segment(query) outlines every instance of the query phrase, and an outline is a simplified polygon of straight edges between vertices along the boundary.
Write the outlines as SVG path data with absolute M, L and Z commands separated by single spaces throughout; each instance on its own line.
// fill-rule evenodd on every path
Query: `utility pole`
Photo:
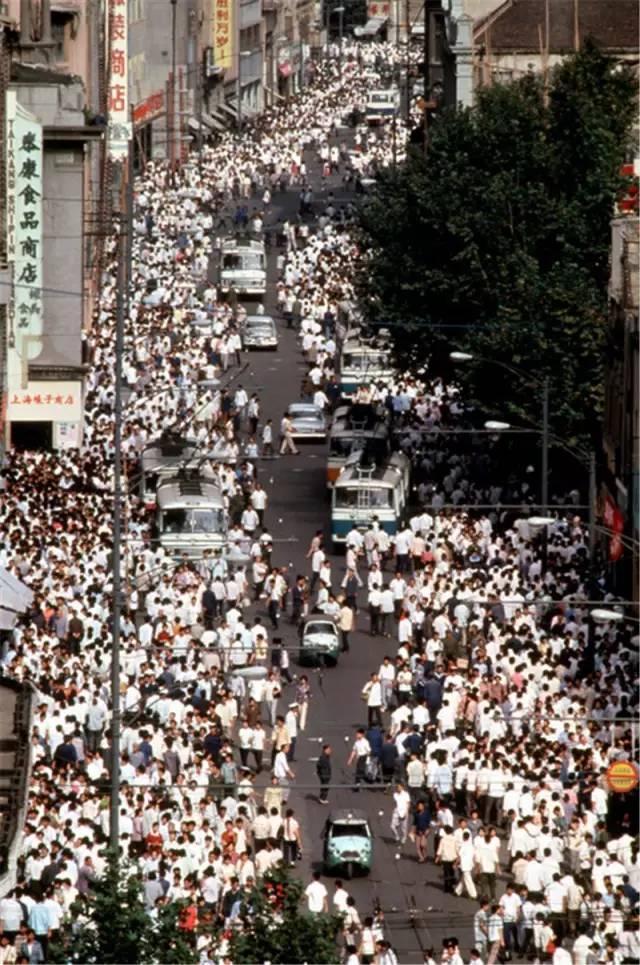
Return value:
M 405 0 L 405 33 L 406 55 L 406 79 L 405 102 L 405 117 L 408 128 L 410 125 L 410 105 L 411 101 L 410 80 L 410 39 L 411 35 L 410 26 L 410 0 Z
M 237 114 L 236 118 L 237 122 L 237 130 L 238 134 L 241 134 L 242 128 L 242 76 L 241 78 L 242 70 L 242 51 L 240 51 L 238 55 L 237 86 Z
M 423 94 L 424 106 L 423 123 L 424 127 L 423 134 L 423 149 L 425 154 L 427 153 L 428 143 L 428 104 L 431 98 L 430 69 L 430 35 L 431 17 L 430 4 L 429 0 L 424 0 L 423 60 L 424 60 Z
M 589 489 L 588 493 L 589 511 L 589 558 L 593 571 L 593 566 L 595 554 L 596 536 L 595 524 L 597 512 L 597 487 L 596 464 L 595 452 L 591 451 L 589 458 Z
M 123 373 L 125 322 L 129 312 L 133 259 L 133 220 L 134 156 L 133 141 L 129 139 L 127 156 L 118 166 L 120 182 L 119 201 L 115 346 L 114 446 L 113 527 L 112 567 L 112 620 L 111 693 L 112 714 L 111 721 L 109 835 L 109 843 L 112 859 L 117 866 L 120 856 L 119 825 L 121 770 L 120 752 L 121 726 L 120 676 L 121 668 L 121 620 L 124 597 L 122 585 L 122 534 L 123 514 L 122 457 Z M 131 108 L 131 122 L 133 122 L 133 108 Z
M 170 0 L 171 6 L 171 73 L 170 96 L 171 100 L 169 116 L 170 122 L 170 152 L 171 174 L 171 183 L 175 184 L 176 158 L 176 145 L 175 141 L 176 117 L 176 26 L 177 0 Z
M 543 406 L 542 415 L 542 454 L 541 477 L 541 502 L 543 507 L 548 507 L 549 503 L 548 493 L 549 441 L 549 377 L 545 376 L 543 384 L 543 393 L 542 402 Z

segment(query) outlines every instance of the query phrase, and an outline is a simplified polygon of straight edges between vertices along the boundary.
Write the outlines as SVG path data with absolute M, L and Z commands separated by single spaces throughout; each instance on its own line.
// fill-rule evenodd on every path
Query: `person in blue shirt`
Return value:
M 412 818 L 412 836 L 414 840 L 418 857 L 418 863 L 424 863 L 427 859 L 427 846 L 431 823 L 431 814 L 426 805 L 425 800 L 418 800 L 414 808 Z
M 29 928 L 33 931 L 36 941 L 40 946 L 43 958 L 36 958 L 30 957 L 31 962 L 45 961 L 47 952 L 48 942 L 52 922 L 50 910 L 44 902 L 44 898 L 40 898 L 31 908 L 29 913 L 28 924 Z

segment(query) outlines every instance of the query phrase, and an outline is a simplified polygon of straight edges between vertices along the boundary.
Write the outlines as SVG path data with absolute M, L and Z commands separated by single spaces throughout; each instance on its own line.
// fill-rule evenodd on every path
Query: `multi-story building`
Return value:
M 95 8 L 83 0 L 67 0 L 52 7 L 47 0 L 38 5 L 27 0 L 9 0 L 3 20 L 0 53 L 0 96 L 3 151 L 0 155 L 0 351 L 3 412 L 2 440 L 5 445 L 34 448 L 76 446 L 80 443 L 83 406 L 83 329 L 90 323 L 101 266 L 102 240 L 109 224 L 104 205 L 106 168 L 103 144 L 105 102 L 99 52 L 100 22 Z
M 580 46 L 588 36 L 596 41 L 604 51 L 622 60 L 637 61 L 638 44 L 639 12 L 636 0 L 615 0 L 615 4 L 602 0 L 505 0 L 477 20 L 474 27 L 475 75 L 476 86 L 486 85 L 494 80 L 514 80 L 529 72 L 544 73 Z

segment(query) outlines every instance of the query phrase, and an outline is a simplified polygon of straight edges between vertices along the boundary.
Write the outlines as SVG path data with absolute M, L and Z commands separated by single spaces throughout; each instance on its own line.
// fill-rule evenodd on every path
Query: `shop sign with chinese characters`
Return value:
M 212 0 L 212 29 L 213 33 L 212 42 L 214 57 L 214 65 L 229 70 L 233 65 L 233 11 L 234 7 L 233 0 Z
M 368 19 L 375 19 L 388 18 L 390 15 L 390 2 L 378 2 L 374 0 L 374 2 L 369 2 L 367 8 Z
M 128 144 L 131 137 L 131 123 L 129 113 L 128 86 L 128 20 L 126 0 L 108 0 L 108 48 L 107 52 L 109 61 L 108 108 L 108 148 L 110 157 L 114 160 L 123 160 L 128 155 Z
M 7 422 L 63 422 L 68 423 L 80 421 L 82 414 L 82 384 L 76 381 L 29 381 L 26 388 L 12 390 L 7 393 Z
M 6 95 L 6 161 L 7 183 L 6 205 L 7 219 L 7 260 L 12 272 L 12 284 L 8 307 L 8 336 L 15 339 L 16 348 L 23 359 L 33 359 L 40 353 L 43 322 L 42 298 L 43 198 L 43 172 L 42 127 L 38 120 L 18 103 L 15 91 L 8 91 Z

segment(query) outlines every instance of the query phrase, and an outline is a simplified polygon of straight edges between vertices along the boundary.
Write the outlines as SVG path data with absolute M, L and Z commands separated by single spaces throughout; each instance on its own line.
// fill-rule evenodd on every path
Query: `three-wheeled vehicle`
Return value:
M 340 640 L 339 631 L 334 621 L 320 614 L 306 620 L 300 631 L 299 664 L 306 664 L 304 663 L 336 666 L 340 650 Z
M 348 879 L 359 873 L 367 873 L 371 870 L 373 858 L 373 837 L 367 816 L 361 811 L 344 809 L 333 811 L 326 821 L 324 832 L 324 847 L 323 858 L 325 871 L 339 873 Z

